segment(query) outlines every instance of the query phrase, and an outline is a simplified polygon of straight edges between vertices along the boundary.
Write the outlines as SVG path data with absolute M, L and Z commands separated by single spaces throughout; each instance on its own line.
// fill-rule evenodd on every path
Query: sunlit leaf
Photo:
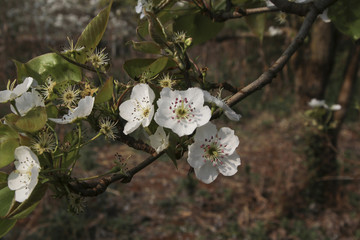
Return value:
M 148 73 L 147 77 L 152 77 L 172 66 L 175 66 L 175 63 L 167 57 L 160 57 L 162 58 L 154 59 L 133 59 L 126 61 L 124 65 L 124 69 L 131 78 L 136 79 L 140 77 L 144 72 Z
M 45 125 L 47 121 L 47 117 L 46 108 L 42 107 L 36 107 L 29 111 L 26 115 L 21 117 L 17 115 L 12 113 L 5 116 L 6 121 L 11 125 L 22 131 L 29 132 L 34 132 L 38 131 L 45 126 Z
M 145 53 L 158 54 L 162 53 L 161 52 L 161 47 L 155 43 L 153 42 L 146 41 L 140 42 L 131 41 L 132 46 L 134 50 Z
M 84 63 L 86 59 L 86 55 L 90 55 L 95 49 L 96 47 L 99 43 L 103 36 L 104 32 L 105 32 L 108 21 L 112 3 L 114 1 L 111 1 L 109 5 L 105 8 L 95 17 L 94 17 L 86 27 L 78 39 L 75 48 L 85 47 L 85 53 L 78 59 L 77 59 L 80 63 Z
M 0 168 L 6 166 L 12 162 L 14 161 L 14 153 L 15 149 L 19 146 L 19 136 L 17 132 L 7 125 L 0 123 Z
M 81 69 L 77 66 L 68 62 L 60 56 L 55 53 L 48 53 L 32 59 L 26 63 L 22 63 L 18 61 L 13 60 L 17 68 L 17 79 L 21 80 L 29 76 L 34 78 L 40 84 L 44 84 L 46 79 L 51 76 L 54 81 L 59 82 L 70 80 L 77 82 L 81 81 L 82 77 Z

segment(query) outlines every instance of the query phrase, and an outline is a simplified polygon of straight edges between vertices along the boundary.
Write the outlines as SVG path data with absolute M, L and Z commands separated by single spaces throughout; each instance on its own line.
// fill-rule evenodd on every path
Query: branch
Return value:
M 280 9 L 274 6 L 271 7 L 263 7 L 247 9 L 244 10 L 239 7 L 235 7 L 235 9 L 234 10 L 230 10 L 219 12 L 213 12 L 212 13 L 210 9 L 204 9 L 202 10 L 206 13 L 205 14 L 209 15 L 211 19 L 218 22 L 222 22 L 230 19 L 234 19 L 241 18 L 246 16 L 264 13 L 271 12 L 275 12 L 280 11 Z
M 228 106 L 232 106 L 239 102 L 256 91 L 262 89 L 265 85 L 270 84 L 273 78 L 275 78 L 277 73 L 280 72 L 285 65 L 289 60 L 293 54 L 297 51 L 302 44 L 305 38 L 308 34 L 310 30 L 312 25 L 316 19 L 319 13 L 320 13 L 327 7 L 331 4 L 337 0 L 320 0 L 318 5 L 313 4 L 310 8 L 302 25 L 297 35 L 288 47 L 283 53 L 270 68 L 266 71 L 257 79 L 243 88 L 230 98 L 227 102 Z M 216 118 L 220 116 L 220 110 L 213 113 L 212 119 Z
M 69 184 L 69 189 L 73 192 L 82 196 L 87 197 L 93 197 L 99 195 L 104 192 L 105 192 L 108 186 L 113 183 L 120 180 L 124 183 L 127 183 L 131 181 L 133 176 L 137 173 L 143 169 L 148 166 L 165 153 L 163 152 L 160 153 L 148 158 L 136 166 L 125 173 L 125 174 L 121 173 L 113 174 L 110 176 L 104 177 L 96 181 L 86 182 L 80 182 L 76 180 Z

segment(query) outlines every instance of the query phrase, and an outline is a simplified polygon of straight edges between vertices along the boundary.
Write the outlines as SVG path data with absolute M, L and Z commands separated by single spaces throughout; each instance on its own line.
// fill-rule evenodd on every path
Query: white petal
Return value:
M 28 187 L 31 192 L 34 189 L 38 182 L 39 171 L 40 169 L 35 166 L 31 169 L 31 179 L 30 183 Z
M 198 179 L 207 184 L 208 184 L 214 181 L 217 177 L 219 172 L 218 172 L 217 168 L 212 165 L 212 163 L 208 162 L 207 162 L 204 164 L 199 168 L 195 168 L 195 174 Z
M 148 117 L 144 118 L 142 122 L 142 126 L 145 127 L 149 126 L 153 117 L 154 113 L 154 107 L 152 104 L 150 107 L 150 111 Z
M 135 7 L 136 13 L 141 13 L 142 11 L 143 6 L 142 5 L 142 1 L 140 0 L 138 0 L 137 6 Z
M 235 121 L 239 121 L 241 116 L 242 115 L 238 114 L 227 105 L 226 103 L 219 99 L 213 96 L 207 91 L 203 90 L 204 98 L 205 102 L 210 102 L 215 103 L 218 107 L 223 109 L 224 110 L 224 114 L 231 120 Z
M 233 154 L 222 160 L 223 163 L 217 165 L 220 173 L 225 176 L 231 176 L 235 174 L 238 171 L 237 168 L 241 163 L 239 155 L 235 152 Z
M 204 165 L 206 161 L 202 156 L 204 153 L 204 152 L 200 147 L 201 144 L 200 144 L 196 142 L 194 143 L 188 147 L 189 153 L 188 151 L 188 156 L 187 161 L 191 167 L 196 168 L 194 169 L 199 168 L 203 165 Z
M 332 111 L 337 111 L 341 109 L 341 105 L 337 104 L 335 104 L 331 106 L 330 109 Z
M 155 149 L 158 154 L 169 146 L 169 134 L 167 137 L 163 128 L 162 127 L 158 127 L 156 131 L 153 135 L 149 136 L 150 141 L 150 145 Z
M 17 96 L 19 96 L 26 92 L 27 92 L 27 91 L 30 87 L 34 79 L 32 77 L 28 77 L 22 82 L 24 83 L 19 84 L 14 88 L 12 92 Z
M 4 91 L 0 91 L 0 103 L 4 103 L 10 100 L 10 98 L 12 91 L 8 90 L 2 90 Z
M 14 170 L 16 171 L 11 172 L 9 176 L 8 177 L 8 185 L 9 189 L 14 190 L 20 189 L 20 188 L 24 187 L 30 183 L 30 176 L 27 174 L 20 174 L 18 171 Z
M 15 201 L 19 202 L 23 202 L 27 199 L 28 199 L 32 191 L 33 190 L 28 189 L 24 187 L 15 191 Z
M 128 121 L 133 121 L 134 119 L 134 117 L 139 118 L 140 118 L 140 113 L 137 109 L 136 103 L 137 104 L 136 100 L 131 99 L 122 103 L 119 107 L 119 113 L 122 118 Z
M 188 101 L 191 102 L 193 107 L 203 106 L 204 104 L 204 96 L 203 91 L 199 88 L 190 88 L 185 91 L 180 91 L 180 93 L 183 99 L 187 98 Z
M 224 153 L 231 155 L 239 145 L 239 140 L 237 136 L 235 135 L 233 130 L 227 127 L 224 127 L 220 129 L 218 133 L 218 137 L 222 139 L 218 142 L 221 144 L 227 147 L 224 147 Z
M 323 107 L 327 106 L 325 102 L 325 100 L 318 100 L 314 98 L 308 103 L 309 106 L 314 108 L 317 107 Z
M 139 121 L 129 121 L 125 124 L 123 132 L 126 136 L 127 135 L 131 133 L 137 129 L 141 124 L 141 122 Z
M 175 126 L 174 124 L 172 128 L 171 128 L 175 134 L 176 133 L 179 137 L 181 137 L 185 135 L 189 135 L 193 133 L 197 126 L 197 123 L 193 121 L 191 122 L 186 121 L 188 120 L 182 120 L 179 122 L 175 122 Z
M 323 13 L 318 16 L 326 23 L 330 23 L 331 21 L 331 20 L 328 16 L 328 8 L 324 10 Z
M 211 111 L 209 107 L 207 106 L 203 106 L 199 108 L 201 109 L 197 109 L 196 113 L 195 111 L 194 113 L 196 121 L 198 127 L 202 126 L 209 122 L 209 121 L 211 117 Z
M 39 106 L 44 107 L 45 107 L 44 101 L 43 100 L 40 94 L 34 89 L 30 92 L 26 92 L 19 97 L 15 99 L 15 104 L 17 109 L 21 116 L 25 116 L 27 112 L 34 108 Z M 11 104 L 11 111 L 16 114 L 18 114 L 17 113 L 13 106 Z
M 135 86 L 134 87 L 130 96 L 130 99 L 135 99 L 139 101 L 142 106 L 143 104 L 141 103 L 143 98 L 148 98 L 146 99 L 150 102 L 144 105 L 150 104 L 154 101 L 155 97 L 154 91 L 150 88 L 148 84 L 139 84 Z
M 217 129 L 215 125 L 210 122 L 209 122 L 201 127 L 197 128 L 196 133 L 194 137 L 195 142 L 198 142 L 201 146 L 201 144 L 205 143 L 204 139 L 210 139 L 212 135 L 214 137 L 217 133 Z
M 22 164 L 26 166 L 29 167 L 32 165 L 34 165 L 40 168 L 40 164 L 38 158 L 36 154 L 32 152 L 30 148 L 26 146 L 21 146 L 16 148 L 14 153 L 15 157 L 15 158 L 19 163 L 19 165 L 15 167 L 17 167 L 18 170 Z

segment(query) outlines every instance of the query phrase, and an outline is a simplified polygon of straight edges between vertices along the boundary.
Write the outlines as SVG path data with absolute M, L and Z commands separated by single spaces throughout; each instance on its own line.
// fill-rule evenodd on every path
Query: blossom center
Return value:
M 187 98 L 182 99 L 176 98 L 175 101 L 171 102 L 171 104 L 169 108 L 172 112 L 175 115 L 171 118 L 174 119 L 175 121 L 175 119 L 179 122 L 182 120 L 186 120 L 190 122 L 192 121 L 192 120 L 195 116 L 193 113 L 196 108 L 192 106 L 193 104 L 193 102 L 189 102 Z
M 228 145 L 223 145 L 218 142 L 222 139 L 220 138 L 219 138 L 217 134 L 215 136 L 211 136 L 209 139 L 205 138 L 204 140 L 204 144 L 203 144 L 199 147 L 204 150 L 202 151 L 204 152 L 202 156 L 204 160 L 204 162 L 209 161 L 215 166 L 220 164 L 221 165 L 223 164 L 223 160 L 225 156 L 228 156 L 228 154 L 224 152 L 224 150 L 227 146 Z
M 145 118 L 149 116 L 150 112 L 150 110 L 147 106 L 147 108 L 143 109 L 143 113 L 142 113 Z

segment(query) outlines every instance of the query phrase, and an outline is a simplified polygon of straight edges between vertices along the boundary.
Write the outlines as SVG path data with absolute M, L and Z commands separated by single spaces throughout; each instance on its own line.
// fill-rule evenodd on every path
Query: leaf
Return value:
M 111 1 L 108 7 L 104 8 L 98 15 L 94 17 L 86 27 L 78 39 L 75 48 L 85 47 L 85 53 L 78 59 L 77 60 L 81 63 L 85 63 L 86 59 L 86 56 L 91 54 L 99 43 L 102 38 L 104 33 L 106 29 L 112 4 L 113 1 Z
M 13 59 L 17 69 L 17 78 L 20 80 L 30 76 L 37 80 L 40 85 L 45 83 L 45 81 L 50 75 L 54 81 L 59 82 L 70 80 L 77 82 L 81 81 L 82 77 L 81 69 L 77 66 L 68 62 L 60 56 L 55 53 L 48 53 L 32 59 L 26 63 L 22 63 Z
M 360 0 L 339 0 L 329 7 L 328 14 L 329 17 L 334 24 L 337 29 L 343 33 L 351 37 L 355 40 L 360 38 Z
M 212 22 L 209 18 L 198 13 L 193 13 L 190 15 L 184 15 L 179 17 L 174 21 L 173 28 L 174 32 L 181 32 L 181 31 L 185 32 L 188 37 L 192 37 L 193 41 L 193 45 L 200 44 L 205 42 L 215 37 L 220 31 L 223 27 L 225 23 Z
M 22 131 L 29 132 L 34 132 L 38 131 L 44 127 L 47 121 L 47 117 L 46 108 L 42 107 L 36 107 L 29 111 L 26 115 L 22 117 L 12 113 L 5 116 L 6 121 L 11 125 Z
M 0 190 L 0 217 L 4 217 L 8 212 L 12 204 L 14 197 L 15 192 L 9 189 L 10 188 L 6 186 Z
M 150 36 L 153 40 L 155 42 L 161 46 L 167 46 L 167 36 L 165 30 L 163 26 L 159 20 L 154 14 L 150 12 L 146 12 L 146 17 L 148 18 L 149 26 L 148 24 L 149 34 Z
M 158 54 L 162 53 L 161 52 L 161 47 L 157 44 L 153 42 L 146 41 L 140 42 L 131 41 L 132 46 L 134 50 L 145 53 Z
M 131 78 L 136 79 L 140 77 L 144 72 L 148 72 L 148 77 L 150 78 L 155 76 L 161 72 L 172 66 L 175 66 L 175 63 L 167 57 L 160 57 L 162 58 L 154 59 L 135 59 L 127 60 L 124 64 L 124 69 Z
M 109 77 L 106 81 L 102 87 L 99 91 L 95 98 L 95 103 L 103 103 L 111 99 L 113 92 L 113 77 Z
M 47 189 L 47 184 L 38 184 L 33 191 L 28 199 L 18 205 L 14 205 L 17 207 L 13 207 L 6 216 L 6 218 L 17 219 L 23 218 L 25 217 L 33 211 L 45 194 Z
M 15 149 L 19 146 L 19 136 L 17 132 L 7 125 L 0 123 L 0 168 L 1 168 L 8 165 L 9 164 L 14 161 L 14 153 Z
M 7 219 L 0 219 L 0 238 L 6 235 L 14 226 L 17 220 Z
M 7 182 L 8 174 L 3 172 L 0 172 L 0 189 L 1 189 L 7 186 Z
M 258 37 L 261 43 L 262 43 L 265 29 L 266 18 L 266 14 L 258 14 L 256 15 L 251 15 L 246 17 L 246 22 L 251 31 Z

